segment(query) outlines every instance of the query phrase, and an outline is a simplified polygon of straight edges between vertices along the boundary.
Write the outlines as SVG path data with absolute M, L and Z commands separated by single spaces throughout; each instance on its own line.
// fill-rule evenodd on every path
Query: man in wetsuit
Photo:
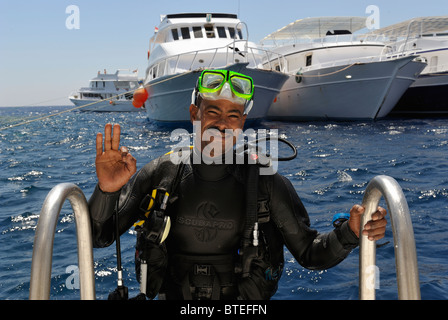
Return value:
M 195 145 L 182 172 L 175 190 L 175 201 L 169 201 L 165 212 L 170 218 L 172 225 L 166 241 L 153 241 L 144 236 L 144 232 L 138 234 L 138 239 L 144 241 L 137 244 L 138 255 L 144 255 L 148 265 L 148 290 L 146 294 L 150 299 L 162 294 L 168 299 L 268 299 L 276 292 L 283 265 L 283 246 L 285 245 L 302 266 L 311 269 L 327 269 L 341 262 L 358 243 L 361 218 L 365 208 L 357 204 L 350 209 L 350 217 L 329 233 L 321 234 L 311 228 L 307 212 L 290 182 L 278 173 L 258 176 L 257 188 L 248 182 L 248 164 L 212 164 L 208 161 L 193 162 L 193 155 L 201 153 L 203 158 L 215 159 L 231 151 L 237 135 L 228 136 L 229 130 L 241 130 L 252 105 L 253 83 L 245 87 L 244 76 L 224 70 L 207 75 L 207 70 L 202 73 L 194 93 L 190 110 L 191 122 L 200 121 L 200 136 L 207 134 L 208 130 L 213 130 L 213 139 L 203 139 Z M 96 165 L 98 184 L 89 202 L 92 221 L 94 245 L 99 248 L 111 245 L 116 238 L 114 212 L 117 208 L 120 235 L 142 217 L 142 203 L 162 182 L 172 164 L 169 155 L 162 156 L 146 165 L 136 173 L 136 160 L 125 147 L 120 147 L 120 126 L 107 124 L 105 128 L 103 148 L 103 135 L 99 133 L 96 139 Z M 378 240 L 384 236 L 386 225 L 386 210 L 379 207 L 362 231 L 371 240 Z M 248 225 L 246 217 L 250 205 L 246 201 L 252 189 L 257 189 L 257 227 L 251 227 L 249 235 L 257 233 L 257 243 L 247 240 Z M 151 227 L 149 219 L 146 224 Z

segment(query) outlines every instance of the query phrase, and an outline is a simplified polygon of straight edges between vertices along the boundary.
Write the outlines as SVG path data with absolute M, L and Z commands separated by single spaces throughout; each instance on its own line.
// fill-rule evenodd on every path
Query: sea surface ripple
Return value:
M 331 220 L 335 213 L 348 211 L 354 203 L 361 203 L 367 183 L 377 175 L 390 175 L 401 185 L 409 205 L 416 240 L 422 299 L 448 299 L 448 119 L 388 119 L 374 122 L 260 122 L 255 128 L 277 129 L 281 135 L 298 147 L 298 158 L 292 161 L 279 163 L 279 171 L 291 181 L 309 213 L 312 227 L 323 233 L 332 229 Z M 89 199 L 96 184 L 95 165 L 95 136 L 108 122 L 119 123 L 122 128 L 122 145 L 126 145 L 136 158 L 138 168 L 168 151 L 177 143 L 169 140 L 173 128 L 148 122 L 145 113 L 100 113 L 68 112 L 57 116 L 0 131 L 0 299 L 28 299 L 34 234 L 43 202 L 49 191 L 58 184 L 68 182 L 77 184 Z M 358 299 L 358 247 L 346 259 L 334 268 L 321 271 L 311 271 L 303 268 L 285 248 L 286 263 L 277 293 L 272 299 L 296 300 L 311 299 Z M 77 264 L 76 228 L 73 214 L 68 202 L 63 206 L 55 237 L 50 299 L 79 299 L 79 290 L 73 279 L 73 269 Z M 377 249 L 377 262 L 380 278 L 377 299 L 397 299 L 397 291 L 392 231 L 389 224 L 385 239 L 379 241 L 383 246 Z M 116 265 L 115 246 L 94 250 L 95 279 L 97 299 L 105 299 L 116 286 Z M 68 109 L 68 107 L 31 107 L 27 108 L 0 108 L 0 128 Z M 121 237 L 125 284 L 133 297 L 138 294 L 138 284 L 135 278 L 134 265 L 135 232 L 130 231 Z M 380 205 L 387 206 L 382 199 Z

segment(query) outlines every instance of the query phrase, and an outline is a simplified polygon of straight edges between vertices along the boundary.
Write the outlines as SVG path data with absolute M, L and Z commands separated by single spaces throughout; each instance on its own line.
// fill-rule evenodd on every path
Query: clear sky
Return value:
M 249 40 L 257 42 L 270 33 L 298 19 L 309 17 L 332 16 L 369 16 L 365 9 L 370 5 L 378 6 L 380 15 L 380 27 L 417 17 L 425 16 L 448 15 L 448 0 L 338 0 L 221 0 L 217 1 L 191 0 L 45 0 L 0 0 L 0 106 L 51 105 L 70 105 L 68 95 L 80 87 L 88 85 L 88 81 L 100 70 L 107 69 L 109 73 L 119 69 L 139 69 L 139 76 L 144 77 L 149 40 L 160 21 L 160 14 L 188 12 L 212 12 L 235 13 L 249 26 Z M 67 29 L 66 22 L 72 12 L 66 13 L 66 8 L 71 5 L 76 5 L 79 9 L 79 29 Z

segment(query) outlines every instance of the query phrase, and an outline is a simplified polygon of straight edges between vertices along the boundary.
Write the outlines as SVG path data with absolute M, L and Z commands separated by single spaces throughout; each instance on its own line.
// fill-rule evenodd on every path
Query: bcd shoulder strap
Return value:
M 155 175 L 154 180 L 156 184 L 153 190 L 143 198 L 139 206 L 141 213 L 141 220 L 134 224 L 135 228 L 149 229 L 147 228 L 156 229 L 156 233 L 148 234 L 148 240 L 159 241 L 163 239 L 159 238 L 160 232 L 160 228 L 169 223 L 169 217 L 165 216 L 165 211 L 168 204 L 173 202 L 177 199 L 176 190 L 182 178 L 184 170 L 188 161 L 190 153 L 180 151 L 179 157 L 180 161 L 175 161 L 178 163 L 171 161 L 170 153 L 163 156 L 160 160 L 155 171 Z M 152 231 L 146 230 L 150 233 Z M 145 228 L 145 223 L 147 224 Z

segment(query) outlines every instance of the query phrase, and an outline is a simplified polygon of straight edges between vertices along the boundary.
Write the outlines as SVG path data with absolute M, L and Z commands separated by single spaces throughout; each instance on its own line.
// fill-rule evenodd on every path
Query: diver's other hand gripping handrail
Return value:
M 398 298 L 405 300 L 418 300 L 421 298 L 415 241 L 411 218 L 410 217 L 408 205 L 401 188 L 396 180 L 388 176 L 381 175 L 372 179 L 367 186 L 363 200 L 363 205 L 365 208 L 365 212 L 362 217 L 361 228 L 371 219 L 371 216 L 377 209 L 380 198 L 383 195 L 386 201 L 393 231 L 398 290 Z M 363 300 L 375 300 L 375 266 L 376 242 L 368 240 L 366 236 L 362 236 L 360 231 L 359 292 L 359 297 Z
M 31 268 L 30 297 L 31 300 L 42 300 L 49 299 L 50 295 L 50 287 L 54 236 L 60 211 L 65 200 L 69 200 L 74 211 L 77 231 L 79 273 L 81 299 L 86 300 L 95 300 L 95 291 L 91 226 L 87 202 L 83 193 L 79 187 L 71 183 L 63 183 L 54 187 L 47 196 L 42 207 L 35 235 L 32 264 Z

